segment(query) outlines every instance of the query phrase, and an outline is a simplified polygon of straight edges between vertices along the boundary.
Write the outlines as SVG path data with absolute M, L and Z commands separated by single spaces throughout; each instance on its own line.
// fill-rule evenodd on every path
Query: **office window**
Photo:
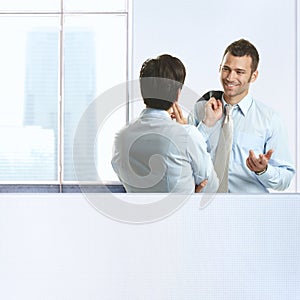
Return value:
M 126 0 L 110 1 L 87 1 L 53 0 L 43 1 L 39 0 L 23 1 L 12 0 L 0 3 L 0 32 L 1 40 L 0 61 L 1 99 L 0 122 L 0 184 L 10 183 L 15 184 L 38 183 L 55 184 L 72 183 L 77 181 L 73 163 L 73 140 L 77 125 L 86 108 L 104 91 L 127 81 L 128 71 L 128 13 Z M 114 133 L 126 123 L 126 109 L 122 108 L 113 118 L 108 117 L 103 128 L 98 135 L 99 140 L 95 142 L 95 161 L 103 181 L 109 182 L 118 180 L 110 167 L 111 151 Z M 87 135 L 94 124 L 92 119 L 86 129 Z M 87 174 L 86 181 L 92 181 L 96 178 Z
M 126 81 L 126 17 L 122 15 L 75 15 L 65 16 L 64 47 L 64 142 L 64 181 L 77 181 L 74 171 L 73 152 L 73 146 L 74 136 L 79 122 L 87 106 L 98 96 L 107 90 L 117 85 Z M 112 169 L 110 163 L 113 138 L 116 130 L 126 123 L 126 111 L 123 107 L 121 114 L 117 112 L 119 119 L 111 118 L 106 121 L 103 129 L 99 128 L 99 145 L 95 150 L 90 143 L 82 139 L 82 147 L 87 149 L 81 150 L 86 153 L 86 157 L 82 157 L 79 163 L 84 164 L 94 156 L 101 180 L 110 181 L 116 180 L 116 176 L 112 173 Z M 96 118 L 99 112 L 95 111 L 95 113 L 86 125 L 86 136 L 95 130 L 96 122 Z M 92 170 L 87 169 L 86 175 L 79 177 L 86 181 L 92 181 L 97 180 L 97 174 L 92 174 Z M 108 125 L 108 132 L 105 133 L 105 129 Z
M 1 86 L 0 95 L 1 99 L 0 122 L 0 137 L 1 141 L 0 154 L 0 181 L 53 181 L 58 180 L 57 152 L 58 126 L 58 90 L 59 70 L 58 66 L 59 48 L 58 42 L 59 32 L 59 20 L 57 16 L 41 16 L 24 15 L 20 16 L 4 16 L 0 18 L 1 53 L 0 58 L 0 74 Z

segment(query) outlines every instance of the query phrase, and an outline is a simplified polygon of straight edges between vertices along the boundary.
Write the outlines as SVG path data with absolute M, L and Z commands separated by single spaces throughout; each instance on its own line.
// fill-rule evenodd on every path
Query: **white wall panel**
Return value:
M 0 194 L 0 299 L 11 300 L 70 299 L 75 300 L 186 300 L 226 300 L 299 299 L 300 287 L 300 247 L 299 222 L 300 204 L 297 194 L 252 195 L 217 195 L 205 209 L 200 210 L 200 195 L 193 195 L 186 204 L 169 217 L 155 223 L 135 225 L 116 222 L 97 212 L 85 199 L 82 194 Z M 139 195 L 141 201 L 153 201 L 153 196 L 145 195 Z M 131 200 L 129 194 L 117 195 L 125 201 Z

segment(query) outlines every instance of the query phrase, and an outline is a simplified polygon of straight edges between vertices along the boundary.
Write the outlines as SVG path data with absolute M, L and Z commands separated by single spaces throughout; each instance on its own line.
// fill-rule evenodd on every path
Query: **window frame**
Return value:
M 125 0 L 125 10 L 105 11 L 94 10 L 94 11 L 64 10 L 64 0 L 60 0 L 60 11 L 53 10 L 49 11 L 42 10 L 38 11 L 34 10 L 27 11 L 23 10 L 8 10 L 0 11 L 0 16 L 42 15 L 51 15 L 59 17 L 60 28 L 59 33 L 59 64 L 58 68 L 59 80 L 58 91 L 59 89 L 58 102 L 58 116 L 57 120 L 58 124 L 57 132 L 58 136 L 57 149 L 57 180 L 49 181 L 0 181 L 0 193 L 81 193 L 81 186 L 85 186 L 85 191 L 106 193 L 109 192 L 123 193 L 125 191 L 121 183 L 117 181 L 86 182 L 70 181 L 64 180 L 64 107 L 64 58 L 63 54 L 64 48 L 64 19 L 66 16 L 79 15 L 122 15 L 126 17 L 126 51 L 125 55 L 126 59 L 126 83 L 130 80 L 132 76 L 132 16 L 132 0 Z M 125 114 L 126 125 L 129 121 L 129 95 L 127 92 L 126 99 L 126 116 Z

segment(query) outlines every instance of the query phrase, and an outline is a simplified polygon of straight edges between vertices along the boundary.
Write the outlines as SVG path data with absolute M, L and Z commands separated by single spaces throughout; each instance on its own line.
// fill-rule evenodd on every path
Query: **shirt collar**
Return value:
M 244 116 L 246 116 L 247 113 L 253 101 L 252 97 L 248 94 L 237 104 L 236 103 L 237 108 L 238 106 Z M 222 101 L 225 108 L 226 103 L 224 99 L 224 97 L 222 97 Z
M 150 108 L 146 108 L 141 112 L 140 117 L 154 117 L 158 118 L 171 119 L 169 113 L 167 111 L 159 109 Z

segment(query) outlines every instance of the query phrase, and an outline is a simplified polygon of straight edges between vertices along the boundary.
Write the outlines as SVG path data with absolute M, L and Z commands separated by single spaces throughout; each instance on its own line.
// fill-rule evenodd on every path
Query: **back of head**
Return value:
M 182 88 L 186 74 L 185 68 L 182 62 L 177 58 L 167 54 L 165 54 L 153 59 L 149 59 L 144 62 L 140 71 L 140 85 L 142 96 L 147 107 L 159 109 L 168 110 L 177 99 L 178 97 L 178 91 Z
M 259 55 L 257 50 L 256 47 L 247 40 L 243 39 L 241 39 L 234 42 L 227 47 L 224 53 L 223 58 L 228 53 L 229 53 L 234 56 L 240 57 L 245 56 L 250 56 L 252 59 L 251 69 L 252 73 L 256 71 L 258 66 L 259 60 Z

